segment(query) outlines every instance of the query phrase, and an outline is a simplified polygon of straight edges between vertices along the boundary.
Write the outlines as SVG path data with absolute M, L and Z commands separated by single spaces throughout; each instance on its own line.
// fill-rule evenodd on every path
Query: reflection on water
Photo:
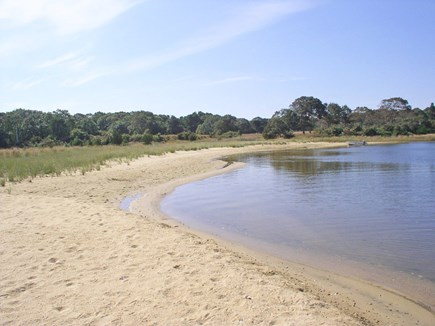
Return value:
M 228 234 L 237 235 L 261 241 L 277 248 L 281 251 L 301 249 L 327 256 L 333 256 L 413 274 L 435 281 L 435 142 L 382 146 L 374 146 L 324 150 L 280 151 L 237 156 L 230 159 L 247 162 L 247 168 L 179 187 L 161 203 L 163 211 L 191 226 L 220 235 Z

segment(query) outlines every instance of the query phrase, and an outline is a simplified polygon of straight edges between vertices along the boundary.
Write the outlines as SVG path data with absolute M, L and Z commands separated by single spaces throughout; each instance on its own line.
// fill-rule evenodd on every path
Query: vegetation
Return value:
M 0 151 L 0 186 L 4 188 L 7 182 L 18 181 L 28 177 L 80 171 L 82 173 L 98 168 L 111 160 L 128 161 L 144 155 L 158 155 L 179 150 L 195 150 L 205 148 L 223 146 L 243 146 L 255 142 L 264 143 L 257 135 L 261 135 L 266 139 L 283 138 L 301 141 L 342 141 L 361 140 L 371 136 L 370 141 L 379 141 L 386 136 L 393 136 L 398 141 L 403 141 L 403 137 L 422 140 L 435 140 L 433 135 L 423 136 L 435 132 L 435 107 L 433 103 L 425 109 L 412 108 L 408 101 L 399 97 L 382 100 L 377 109 L 358 107 L 352 111 L 348 106 L 335 103 L 324 103 L 317 98 L 304 96 L 294 100 L 288 108 L 278 111 L 269 119 L 257 117 L 250 121 L 230 115 L 223 116 L 200 112 L 196 112 L 180 118 L 166 115 L 156 115 L 148 111 L 85 114 L 72 115 L 67 111 L 59 110 L 47 113 L 38 111 L 19 109 L 6 113 L 0 113 L 0 148 L 5 148 Z M 85 145 L 100 146 L 98 150 Z
M 83 174 L 92 170 L 99 170 L 104 165 L 111 161 L 116 161 L 120 163 L 127 162 L 142 156 L 153 155 L 161 155 L 166 153 L 184 150 L 199 150 L 214 147 L 238 147 L 255 144 L 264 143 L 259 135 L 253 135 L 249 137 L 240 137 L 229 140 L 205 139 L 194 142 L 176 141 L 172 140 L 165 142 L 155 143 L 145 146 L 139 143 L 130 144 L 129 146 L 117 146 L 113 145 L 101 146 L 97 148 L 88 146 L 78 147 L 72 147 L 58 146 L 51 148 L 42 148 L 6 149 L 0 150 L 0 186 L 5 186 L 6 181 L 12 182 L 16 181 L 20 181 L 28 177 L 32 177 L 50 175 L 58 175 L 62 173 L 74 173 L 79 172 Z
M 250 121 L 230 115 L 221 116 L 208 113 L 198 112 L 179 118 L 166 115 L 156 115 L 147 111 L 107 113 L 98 112 L 94 114 L 78 114 L 72 115 L 67 111 L 59 110 L 48 113 L 37 111 L 18 109 L 7 113 L 0 113 L 0 148 L 23 147 L 52 147 L 60 145 L 82 146 L 87 145 L 105 145 L 109 144 L 118 145 L 126 144 L 132 141 L 147 144 L 164 141 L 166 135 L 180 135 L 179 139 L 196 140 L 201 136 L 223 137 L 243 134 L 262 133 L 268 119 L 256 118 Z
M 294 100 L 288 108 L 278 111 L 269 119 L 257 117 L 250 121 L 230 115 L 221 116 L 202 112 L 196 112 L 180 118 L 167 115 L 156 115 L 148 111 L 84 114 L 71 115 L 68 111 L 60 110 L 47 113 L 38 111 L 19 109 L 6 113 L 0 113 L 0 148 L 23 147 L 52 147 L 62 145 L 76 146 L 93 145 L 120 145 L 132 142 L 141 142 L 147 145 L 168 140 L 170 135 L 177 135 L 178 140 L 196 141 L 206 136 L 218 138 L 232 138 L 244 134 L 262 133 L 265 139 L 281 137 L 291 139 L 296 131 L 315 133 L 321 136 L 390 136 L 435 133 L 435 107 L 433 103 L 423 110 L 419 108 L 412 108 L 408 101 L 399 97 L 383 99 L 377 109 L 370 109 L 366 107 L 358 107 L 352 111 L 348 106 L 335 103 L 324 103 L 318 98 L 303 96 Z
M 411 107 L 407 100 L 397 97 L 382 100 L 378 109 L 370 109 L 366 107 L 358 107 L 353 111 L 345 105 L 341 106 L 335 103 L 324 104 L 317 98 L 304 96 L 295 100 L 288 108 L 276 112 L 268 122 L 264 129 L 263 134 L 265 138 L 288 137 L 292 135 L 294 131 L 313 132 L 320 136 L 392 136 L 435 133 L 435 107 L 433 103 L 423 110 Z

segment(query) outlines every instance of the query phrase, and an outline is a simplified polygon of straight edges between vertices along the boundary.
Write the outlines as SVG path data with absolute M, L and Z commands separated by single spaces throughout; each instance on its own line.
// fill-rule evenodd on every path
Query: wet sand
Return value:
M 145 157 L 129 163 L 115 164 L 90 173 L 39 178 L 13 185 L 10 195 L 4 190 L 0 195 L 0 325 L 50 324 L 54 325 L 73 324 L 171 325 L 188 324 L 232 325 L 265 324 L 308 325 L 434 325 L 434 314 L 404 297 L 365 282 L 301 265 L 284 262 L 189 229 L 164 216 L 158 209 L 161 197 L 180 184 L 240 167 L 237 163 L 223 169 L 226 163 L 217 159 L 225 155 L 266 149 L 260 146 L 246 148 L 212 149 L 195 152 L 179 152 L 156 157 Z M 122 210 L 118 207 L 125 196 L 139 196 L 130 206 L 130 213 Z M 335 146 L 328 144 L 290 144 L 291 148 L 313 146 Z

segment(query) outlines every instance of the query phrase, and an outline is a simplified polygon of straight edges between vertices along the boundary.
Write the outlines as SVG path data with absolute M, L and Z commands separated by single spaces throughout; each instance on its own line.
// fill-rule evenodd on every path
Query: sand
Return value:
M 38 178 L 12 185 L 11 193 L 5 190 L 0 192 L 0 325 L 98 325 L 248 325 L 252 324 L 273 325 L 435 325 L 434 314 L 404 297 L 362 281 L 267 257 L 190 229 L 163 215 L 157 207 L 161 197 L 180 184 L 240 167 L 237 163 L 224 168 L 225 162 L 216 159 L 227 154 L 263 150 L 267 147 L 254 146 L 247 148 L 212 149 L 193 152 L 178 152 L 156 157 L 145 157 L 129 163 L 115 163 L 91 173 Z M 137 195 L 141 197 L 130 206 L 130 212 L 122 211 L 119 206 L 124 197 Z M 332 146 L 326 144 L 294 144 L 286 146 L 295 147 Z

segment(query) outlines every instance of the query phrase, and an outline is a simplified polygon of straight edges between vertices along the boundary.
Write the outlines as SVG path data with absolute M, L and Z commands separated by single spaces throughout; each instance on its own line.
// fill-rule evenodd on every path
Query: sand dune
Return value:
M 115 164 L 90 173 L 39 178 L 13 185 L 11 194 L 2 191 L 0 197 L 0 325 L 23 325 L 109 324 L 122 325 L 195 325 L 199 324 L 222 325 L 276 324 L 291 325 L 363 325 L 367 324 L 430 325 L 435 320 L 433 314 L 401 297 L 370 285 L 294 264 L 286 264 L 268 260 L 205 235 L 194 232 L 165 217 L 159 212 L 157 204 L 162 195 L 180 183 L 239 167 L 235 165 L 222 169 L 225 163 L 215 159 L 227 154 L 265 149 L 258 146 L 239 149 L 212 149 L 195 152 L 179 152 L 158 157 L 145 157 L 128 164 Z M 126 195 L 142 194 L 141 198 L 131 206 L 131 212 L 122 211 L 118 205 Z M 294 144 L 288 146 L 299 147 L 320 145 Z

